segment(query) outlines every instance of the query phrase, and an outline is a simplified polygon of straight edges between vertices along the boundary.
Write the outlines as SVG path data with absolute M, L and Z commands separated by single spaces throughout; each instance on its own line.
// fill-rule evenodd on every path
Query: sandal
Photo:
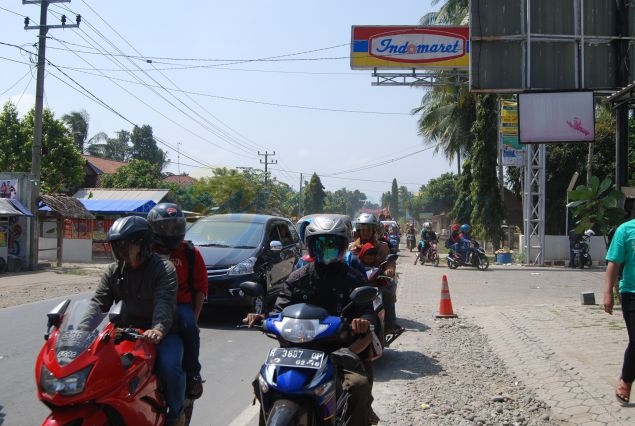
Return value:
M 620 377 L 617 387 L 615 396 L 617 400 L 622 406 L 626 406 L 629 402 L 631 390 L 632 383 L 627 383 Z

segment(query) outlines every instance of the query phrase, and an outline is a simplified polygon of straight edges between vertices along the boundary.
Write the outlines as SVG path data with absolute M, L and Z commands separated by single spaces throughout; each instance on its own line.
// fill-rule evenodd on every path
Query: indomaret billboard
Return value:
M 352 26 L 351 55 L 351 69 L 370 69 L 379 68 L 402 69 L 424 68 L 429 69 L 469 69 L 469 27 L 423 26 Z

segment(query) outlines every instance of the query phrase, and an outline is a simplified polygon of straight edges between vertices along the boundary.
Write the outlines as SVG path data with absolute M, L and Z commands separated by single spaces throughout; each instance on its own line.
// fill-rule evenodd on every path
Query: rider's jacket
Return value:
M 431 230 L 424 230 L 421 235 L 421 239 L 426 242 L 438 241 L 437 240 L 437 236 L 435 232 Z
M 367 279 L 357 270 L 352 268 L 341 262 L 326 265 L 319 263 L 312 262 L 291 273 L 283 285 L 283 289 L 277 298 L 272 313 L 279 313 L 287 306 L 298 303 L 307 303 L 321 307 L 327 310 L 330 315 L 340 315 L 343 309 L 350 301 L 349 296 L 354 289 L 362 285 L 367 285 Z M 368 320 L 377 327 L 378 323 L 374 310 L 372 301 L 365 303 L 353 305 L 348 311 L 346 317 L 349 321 L 354 318 L 363 318 Z
M 177 323 L 173 320 L 176 312 L 177 290 L 177 284 L 176 269 L 170 261 L 162 259 L 156 252 L 135 270 L 124 266 L 120 263 L 114 263 L 108 266 L 102 277 L 91 300 L 91 309 L 97 309 L 105 313 L 115 302 L 123 301 L 121 320 L 119 326 L 147 329 L 152 328 L 158 328 L 164 333 L 175 329 Z

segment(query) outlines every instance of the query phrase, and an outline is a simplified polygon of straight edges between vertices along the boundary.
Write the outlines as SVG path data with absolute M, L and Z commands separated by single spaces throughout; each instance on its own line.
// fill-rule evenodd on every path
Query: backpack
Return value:
M 447 237 L 449 238 L 445 241 L 445 247 L 449 249 L 454 243 L 454 242 L 451 237 Z
M 194 273 L 195 255 L 195 251 L 193 243 L 189 240 L 185 241 L 186 245 L 185 253 L 188 266 L 188 284 L 190 291 L 192 295 L 192 303 L 194 303 L 194 295 L 196 291 L 194 284 Z

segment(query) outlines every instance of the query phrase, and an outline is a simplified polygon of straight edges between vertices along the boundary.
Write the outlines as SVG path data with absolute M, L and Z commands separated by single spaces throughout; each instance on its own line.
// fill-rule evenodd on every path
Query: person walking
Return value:
M 615 392 L 616 398 L 623 406 L 629 403 L 632 384 L 635 377 L 635 218 L 620 225 L 616 230 L 605 257 L 607 264 L 604 280 L 603 305 L 606 313 L 612 314 L 614 305 L 614 296 L 613 292 L 614 284 L 619 278 L 619 290 L 622 312 L 628 335 L 628 344 L 625 350 L 621 374 Z

